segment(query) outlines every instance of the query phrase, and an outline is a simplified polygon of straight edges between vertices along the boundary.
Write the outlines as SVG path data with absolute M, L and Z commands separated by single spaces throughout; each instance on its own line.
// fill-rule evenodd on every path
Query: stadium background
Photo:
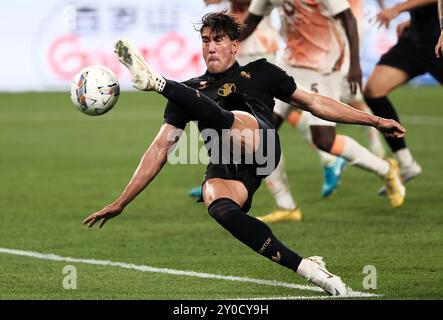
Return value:
M 193 25 L 206 11 L 221 9 L 223 5 L 204 6 L 203 1 L 195 0 L 175 0 L 163 1 L 159 0 L 141 1 L 130 0 L 124 1 L 111 0 L 103 1 L 46 1 L 42 3 L 28 0 L 3 3 L 1 17 L 3 27 L 0 32 L 3 41 L 9 45 L 2 52 L 3 58 L 0 62 L 2 73 L 0 80 L 0 91 L 43 91 L 52 90 L 65 91 L 74 74 L 82 67 L 93 64 L 101 64 L 109 67 L 120 77 L 123 88 L 130 88 L 128 75 L 120 66 L 112 51 L 112 47 L 116 38 L 121 37 L 130 39 L 144 52 L 154 68 L 167 77 L 178 80 L 183 80 L 203 71 L 204 67 L 200 52 L 200 40 L 197 32 L 193 32 Z M 365 29 L 362 47 L 362 65 L 365 77 L 369 74 L 380 55 L 396 42 L 395 28 L 396 22 L 407 19 L 407 14 L 400 15 L 388 30 L 371 26 L 368 21 L 377 11 L 376 1 L 365 1 Z M 414 81 L 415 84 L 434 83 L 428 75 Z M 16 65 L 10 61 L 17 61 L 26 72 L 26 76 L 21 72 L 17 72 Z M 278 17 L 274 16 L 273 22 L 278 26 Z M 385 1 L 388 6 L 396 1 Z
M 199 73 L 205 68 L 200 57 L 200 38 L 191 26 L 207 11 L 200 0 L 100 1 L 20 1 L 2 3 L 0 33 L 2 37 L 0 95 L 0 299 L 162 299 L 309 298 L 322 299 L 328 297 L 316 291 L 277 286 L 175 275 L 159 272 L 144 273 L 136 270 L 35 258 L 36 252 L 67 257 L 117 261 L 155 267 L 243 277 L 305 285 L 304 281 L 287 270 L 269 262 L 240 244 L 210 218 L 203 206 L 196 204 L 186 196 L 187 190 L 201 182 L 204 165 L 167 165 L 148 190 L 139 196 L 118 219 L 112 220 L 101 230 L 87 230 L 80 224 L 85 216 L 113 200 L 123 189 L 149 142 L 154 138 L 162 119 L 164 99 L 158 95 L 132 92 L 128 73 L 120 67 L 112 51 L 114 40 L 119 37 L 128 38 L 144 51 L 155 69 L 173 79 L 184 79 Z M 424 170 L 422 176 L 408 186 L 406 204 L 399 210 L 392 210 L 385 200 L 375 194 L 382 181 L 355 168 L 347 168 L 338 193 L 326 201 L 320 199 L 321 168 L 316 155 L 289 126 L 283 126 L 281 134 L 292 191 L 306 217 L 301 224 L 275 224 L 271 228 L 281 240 L 304 256 L 315 254 L 324 255 L 332 272 L 339 274 L 352 289 L 376 295 L 368 299 L 442 299 L 443 276 L 442 217 L 443 146 L 439 139 L 443 133 L 442 92 L 429 77 L 423 77 L 391 94 L 408 132 L 408 143 Z M 91 64 L 104 64 L 116 72 L 124 89 L 117 104 L 111 112 L 101 117 L 87 117 L 72 107 L 68 91 L 72 75 L 82 67 Z M 381 53 L 395 42 L 395 22 L 389 31 L 368 27 L 362 50 L 365 75 L 370 72 Z M 274 201 L 263 186 L 257 193 L 251 214 L 262 214 L 274 209 Z M 62 285 L 65 275 L 62 271 L 68 263 L 77 267 L 78 290 L 65 290 Z M 363 288 L 364 266 L 376 266 L 378 276 L 376 291 Z M 338 130 L 354 137 L 364 144 L 366 140 L 361 130 L 354 126 L 339 126 Z M 377 11 L 375 5 L 367 0 L 366 9 L 368 17 Z M 24 256 L 7 250 L 23 250 L 32 255 Z

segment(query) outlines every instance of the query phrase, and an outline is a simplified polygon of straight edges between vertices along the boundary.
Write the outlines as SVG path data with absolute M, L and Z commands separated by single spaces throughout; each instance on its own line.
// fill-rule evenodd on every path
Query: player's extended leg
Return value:
M 403 205 L 405 193 L 405 189 L 401 182 L 398 166 L 396 161 L 392 159 L 383 159 L 378 157 L 362 146 L 356 141 L 348 136 L 340 135 L 336 135 L 335 130 L 335 126 L 329 125 L 311 125 L 312 136 L 314 144 L 319 148 L 330 153 L 341 156 L 351 162 L 351 164 L 373 172 L 382 177 L 387 188 L 389 201 L 391 206 L 396 208 Z
M 382 117 L 394 119 L 399 122 L 399 118 L 394 108 L 387 96 L 392 90 L 405 83 L 409 80 L 409 75 L 405 72 L 397 68 L 386 65 L 377 65 L 368 80 L 364 90 L 364 96 L 367 103 L 375 115 Z M 411 180 L 420 174 L 422 170 L 419 164 L 416 162 L 407 146 L 404 138 L 393 138 L 385 137 L 386 140 L 400 166 L 400 173 L 404 182 Z
M 242 182 L 235 180 L 228 180 L 217 178 L 211 178 L 206 181 L 203 187 L 203 197 L 209 213 L 213 218 L 236 238 L 243 243 L 255 251 L 271 260 L 296 272 L 316 285 L 322 288 L 331 295 L 347 295 L 347 288 L 340 278 L 330 273 L 325 269 L 325 265 L 321 258 L 317 257 L 306 258 L 304 259 L 287 247 L 276 238 L 269 227 L 264 223 L 257 219 L 245 213 L 242 208 L 248 197 L 248 191 Z

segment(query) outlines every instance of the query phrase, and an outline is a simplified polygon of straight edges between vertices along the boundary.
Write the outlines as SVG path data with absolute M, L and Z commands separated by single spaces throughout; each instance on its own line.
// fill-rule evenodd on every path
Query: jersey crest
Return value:
M 226 83 L 221 87 L 219 88 L 217 92 L 219 96 L 221 96 L 225 97 L 232 93 L 236 91 L 236 87 L 234 83 Z

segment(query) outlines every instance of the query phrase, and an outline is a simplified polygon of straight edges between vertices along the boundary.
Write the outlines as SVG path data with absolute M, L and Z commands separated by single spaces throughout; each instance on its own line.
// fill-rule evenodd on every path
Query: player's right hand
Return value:
M 110 219 L 115 217 L 119 215 L 123 210 L 121 207 L 113 204 L 111 204 L 98 211 L 90 215 L 86 218 L 83 220 L 83 224 L 86 225 L 90 228 L 96 223 L 100 221 L 101 220 L 99 227 L 100 228 Z
M 381 132 L 384 133 L 385 136 L 393 138 L 402 138 L 404 137 L 406 133 L 406 129 L 400 124 L 396 121 L 392 119 L 379 118 L 379 119 L 375 127 Z

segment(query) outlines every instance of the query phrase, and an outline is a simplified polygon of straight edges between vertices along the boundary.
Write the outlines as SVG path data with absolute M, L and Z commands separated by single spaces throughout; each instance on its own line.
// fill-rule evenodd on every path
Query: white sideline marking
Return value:
M 262 285 L 274 286 L 288 288 L 320 292 L 324 292 L 321 288 L 307 285 L 302 285 L 290 283 L 271 280 L 256 279 L 247 277 L 229 276 L 180 270 L 165 268 L 158 268 L 145 265 L 138 265 L 121 262 L 115 262 L 107 260 L 83 259 L 69 257 L 65 257 L 53 254 L 47 254 L 36 252 L 4 248 L 0 247 L 0 253 L 22 256 L 53 261 L 59 261 L 104 266 L 110 266 L 136 270 L 146 272 L 160 273 L 193 277 L 224 280 L 228 281 L 247 282 Z M 347 295 L 350 297 L 374 297 L 378 295 L 356 291 L 351 290 L 351 294 Z M 331 298 L 328 296 L 324 296 L 324 298 Z M 323 296 L 316 296 L 323 298 Z
M 258 297 L 252 297 L 240 298 L 242 297 L 231 299 L 234 300 L 299 300 L 320 299 L 340 299 L 352 297 L 353 298 L 359 298 L 378 297 L 382 297 L 382 294 L 375 294 L 356 291 L 352 290 L 353 289 L 348 289 L 348 295 L 344 296 L 331 296 L 327 295 L 315 296 L 280 296 Z

